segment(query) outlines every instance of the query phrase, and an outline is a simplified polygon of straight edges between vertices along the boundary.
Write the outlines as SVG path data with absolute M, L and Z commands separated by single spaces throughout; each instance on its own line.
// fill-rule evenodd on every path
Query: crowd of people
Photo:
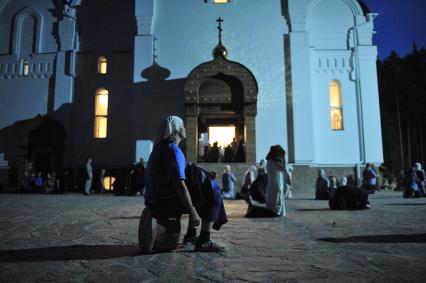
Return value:
M 245 162 L 246 151 L 246 147 L 243 136 L 239 136 L 238 143 L 236 138 L 233 138 L 233 141 L 225 147 L 219 146 L 218 142 L 214 142 L 213 145 L 209 143 L 204 146 L 204 151 L 201 157 L 202 161 L 208 163 L 229 163 L 233 162 L 237 163 L 241 163 Z
M 178 144 L 187 137 L 182 119 L 176 116 L 169 116 L 160 128 L 146 168 L 142 159 L 127 172 L 116 177 L 112 186 L 115 195 L 134 195 L 139 194 L 145 196 L 145 208 L 141 218 L 139 235 L 141 251 L 148 252 L 155 250 L 171 250 L 176 248 L 180 232 L 180 219 L 183 214 L 189 214 L 187 231 L 184 237 L 184 243 L 194 245 L 196 251 L 209 252 L 220 252 L 226 249 L 209 238 L 211 229 L 219 230 L 227 221 L 223 199 L 244 199 L 248 205 L 245 217 L 278 217 L 286 215 L 285 198 L 292 198 L 292 167 L 288 165 L 285 150 L 279 145 L 272 145 L 265 159 L 257 165 L 249 165 L 242 178 L 243 182 L 241 188 L 236 188 L 235 184 L 237 180 L 229 164 L 225 166 L 220 185 L 216 178 L 216 173 L 207 171 L 194 164 L 188 164 Z M 403 197 L 415 197 L 426 196 L 426 186 L 425 173 L 419 162 L 395 179 L 389 180 L 384 167 L 375 168 L 373 164 L 367 163 L 360 180 L 353 175 L 339 177 L 327 176 L 325 170 L 319 170 L 315 186 L 315 199 L 329 200 L 330 209 L 336 210 L 351 209 L 365 209 L 370 207 L 368 195 L 387 187 L 403 190 Z M 32 164 L 28 163 L 21 186 L 26 191 L 47 193 L 67 191 L 67 171 L 59 179 L 54 172 L 48 172 L 44 178 L 42 172 L 35 173 Z M 206 160 L 214 161 L 244 162 L 245 146 L 242 139 L 237 143 L 234 139 L 222 156 L 216 143 L 205 151 Z M 93 193 L 94 182 L 99 184 L 101 192 L 105 192 L 104 181 L 106 170 L 100 169 L 99 179 L 95 182 L 91 158 L 87 158 L 85 166 L 84 194 L 89 195 Z M 163 229 L 161 238 L 153 232 L 154 222 Z M 199 234 L 195 228 L 201 226 Z

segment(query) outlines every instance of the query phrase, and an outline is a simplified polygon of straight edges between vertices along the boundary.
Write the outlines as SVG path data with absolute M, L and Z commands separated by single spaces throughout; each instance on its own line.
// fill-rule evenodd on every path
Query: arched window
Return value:
M 96 92 L 95 101 L 95 110 L 94 133 L 94 137 L 97 138 L 106 138 L 107 136 L 107 131 L 108 109 L 108 91 L 105 89 L 100 89 Z
M 343 123 L 342 102 L 341 85 L 339 81 L 337 80 L 332 80 L 330 83 L 329 91 L 330 99 L 330 106 L 331 124 L 332 130 L 343 130 Z
M 101 74 L 107 74 L 107 59 L 105 57 L 101 56 L 100 58 L 99 56 L 98 63 L 98 73 Z
M 20 73 L 24 76 L 28 76 L 29 74 L 29 67 L 30 69 L 29 62 L 27 60 L 23 60 L 22 63 L 22 73 Z

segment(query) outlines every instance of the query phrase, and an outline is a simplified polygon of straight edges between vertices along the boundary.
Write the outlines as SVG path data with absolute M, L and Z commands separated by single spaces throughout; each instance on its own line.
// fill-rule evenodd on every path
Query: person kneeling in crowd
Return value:
M 343 176 L 340 180 L 339 185 L 334 194 L 329 201 L 330 209 L 335 210 L 353 210 L 366 209 L 370 208 L 368 197 L 368 193 L 363 189 L 356 186 L 351 185 L 347 184 L 347 178 Z
M 176 116 L 169 116 L 163 124 L 158 133 L 154 148 L 150 156 L 146 170 L 146 181 L 145 204 L 153 218 L 155 218 L 159 224 L 165 228 L 165 234 L 180 235 L 180 218 L 182 214 L 189 213 L 188 229 L 183 242 L 188 242 L 195 243 L 195 251 L 206 252 L 223 252 L 225 249 L 210 239 L 210 231 L 212 227 L 217 230 L 227 221 L 222 200 L 219 191 L 215 196 L 216 201 L 210 202 L 203 202 L 193 203 L 186 181 L 185 169 L 186 163 L 185 157 L 178 145 L 186 136 L 186 132 L 182 119 Z M 201 234 L 197 237 L 195 227 L 199 225 L 200 221 L 201 216 Z M 177 248 L 177 242 L 174 246 L 167 245 L 169 250 Z
M 279 145 L 275 145 L 271 147 L 266 159 L 267 159 L 267 178 L 266 199 L 265 206 L 257 206 L 252 204 L 251 197 L 250 195 L 245 196 L 249 206 L 245 217 L 251 218 L 264 217 L 274 217 L 285 216 L 286 214 L 284 198 L 285 179 L 290 179 L 286 160 L 285 159 L 285 150 Z

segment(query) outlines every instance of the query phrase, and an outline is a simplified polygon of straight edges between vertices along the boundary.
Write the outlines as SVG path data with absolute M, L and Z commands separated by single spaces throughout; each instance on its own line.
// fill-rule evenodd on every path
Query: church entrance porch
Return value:
M 191 162 L 256 162 L 255 118 L 257 111 L 257 83 L 251 71 L 241 64 L 227 60 L 222 56 L 216 56 L 214 60 L 197 66 L 189 75 L 184 85 L 185 99 L 185 116 L 187 132 L 186 149 L 187 159 Z M 219 144 L 214 147 L 215 141 Z M 231 149 L 226 150 L 229 144 Z

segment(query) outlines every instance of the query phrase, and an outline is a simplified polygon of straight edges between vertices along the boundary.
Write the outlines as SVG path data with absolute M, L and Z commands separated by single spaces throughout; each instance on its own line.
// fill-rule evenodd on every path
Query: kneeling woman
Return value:
M 178 146 L 181 140 L 186 137 L 186 131 L 182 119 L 176 116 L 169 116 L 160 130 L 157 137 L 155 146 L 149 158 L 146 174 L 146 183 L 145 204 L 148 208 L 153 218 L 166 229 L 165 234 L 180 234 L 180 218 L 182 214 L 189 214 L 188 231 L 184 238 L 185 242 L 195 243 L 195 250 L 203 252 L 220 252 L 225 249 L 214 242 L 210 238 L 210 231 L 212 227 L 217 230 L 227 221 L 222 200 L 219 192 L 210 191 L 212 201 L 201 205 L 194 204 L 187 189 L 185 170 L 186 161 L 183 153 Z M 199 223 L 201 217 L 201 233 L 197 238 L 196 234 L 196 227 Z M 175 225 L 170 225 L 170 219 L 177 219 L 172 223 L 178 223 Z M 170 249 L 176 248 L 176 245 Z
M 257 206 L 252 204 L 250 196 L 248 196 L 246 200 L 249 205 L 246 217 L 252 218 L 259 217 L 277 217 L 286 215 L 284 197 L 285 178 L 289 179 L 288 165 L 285 159 L 285 150 L 279 145 L 271 146 L 270 150 L 266 158 L 267 162 L 266 168 L 268 181 L 266 191 L 266 199 L 265 206 Z

